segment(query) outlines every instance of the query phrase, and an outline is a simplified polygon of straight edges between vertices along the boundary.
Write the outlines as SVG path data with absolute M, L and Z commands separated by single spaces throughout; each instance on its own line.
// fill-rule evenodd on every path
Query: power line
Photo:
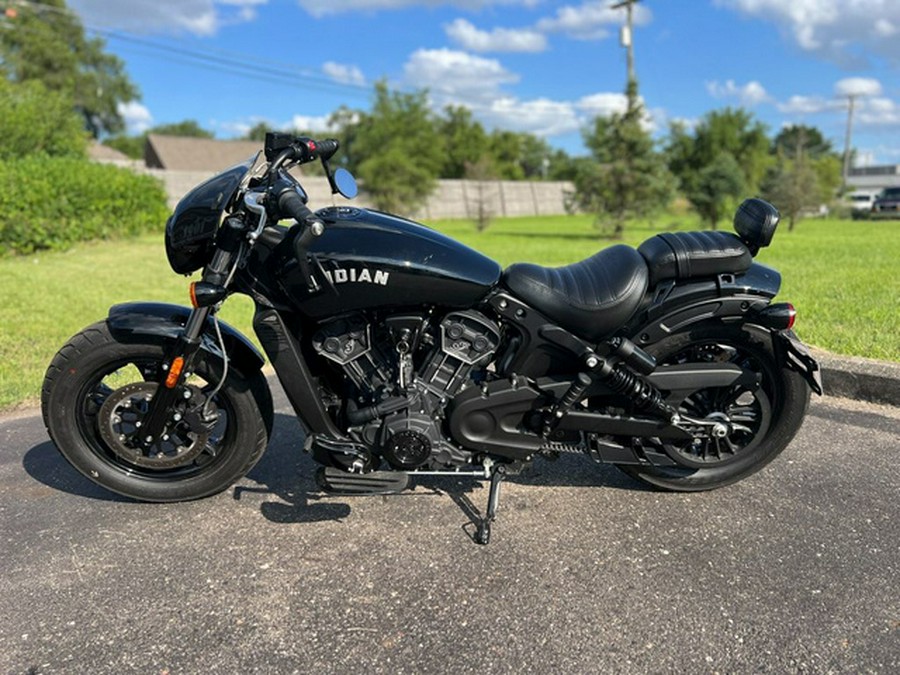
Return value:
M 15 0 L 6 7 L 19 6 L 29 7 L 38 13 L 47 12 L 67 15 L 79 21 L 86 31 L 108 39 L 121 42 L 128 48 L 165 60 L 255 81 L 262 81 L 304 89 L 315 89 L 349 94 L 358 97 L 371 95 L 370 87 L 360 84 L 341 82 L 314 74 L 309 67 L 266 59 L 250 54 L 217 49 L 186 48 L 132 34 L 83 23 L 77 14 L 68 9 L 22 0 Z M 18 24 L 17 30 L 28 30 Z

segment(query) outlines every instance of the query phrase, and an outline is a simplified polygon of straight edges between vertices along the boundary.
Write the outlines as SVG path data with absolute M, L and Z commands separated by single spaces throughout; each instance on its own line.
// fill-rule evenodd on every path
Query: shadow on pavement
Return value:
M 301 450 L 303 434 L 293 415 L 278 414 L 268 448 L 259 462 L 246 477 L 256 485 L 239 484 L 231 488 L 233 499 L 239 501 L 247 494 L 273 495 L 280 501 L 264 501 L 259 508 L 268 521 L 285 524 L 340 520 L 350 515 L 352 499 L 371 498 L 371 495 L 336 495 L 323 492 L 314 479 L 319 465 Z M 508 483 L 538 486 L 571 487 L 601 487 L 631 490 L 649 489 L 610 466 L 599 465 L 580 455 L 564 455 L 554 462 L 538 460 L 535 465 L 507 479 Z M 32 478 L 48 487 L 77 496 L 112 502 L 128 502 L 132 500 L 109 491 L 95 484 L 80 474 L 64 459 L 51 442 L 47 441 L 33 447 L 24 456 L 23 467 Z M 458 476 L 422 476 L 414 478 L 415 493 L 402 493 L 391 497 L 431 494 L 449 496 L 473 524 L 479 521 L 486 505 L 488 491 L 486 482 L 473 477 Z M 485 505 L 476 506 L 473 497 L 479 502 L 485 501 Z
M 77 496 L 112 502 L 130 502 L 134 500 L 109 491 L 85 478 L 69 464 L 56 448 L 53 443 L 48 440 L 33 447 L 27 451 L 23 459 L 23 469 L 35 480 L 53 489 Z

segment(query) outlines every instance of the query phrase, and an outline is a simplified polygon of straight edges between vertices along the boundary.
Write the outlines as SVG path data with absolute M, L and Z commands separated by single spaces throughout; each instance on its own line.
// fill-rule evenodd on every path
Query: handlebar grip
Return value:
M 278 205 L 279 213 L 283 216 L 292 218 L 301 223 L 305 223 L 311 218 L 315 218 L 314 214 L 306 205 L 298 193 L 293 189 L 286 189 L 278 195 Z
M 320 141 L 316 141 L 316 151 L 320 159 L 327 161 L 329 159 L 336 153 L 339 148 L 339 142 L 335 139 L 328 139 Z
M 292 189 L 285 189 L 278 197 L 278 205 L 281 215 L 293 218 L 305 227 L 295 241 L 294 247 L 299 251 L 305 251 L 315 239 L 323 234 L 325 227 L 323 222 L 307 207 L 298 193 Z

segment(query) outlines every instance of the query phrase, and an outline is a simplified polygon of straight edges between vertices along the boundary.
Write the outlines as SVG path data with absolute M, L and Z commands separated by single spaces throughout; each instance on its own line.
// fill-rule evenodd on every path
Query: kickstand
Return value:
M 506 467 L 502 465 L 496 465 L 491 468 L 490 488 L 486 513 L 485 517 L 482 518 L 478 524 L 474 539 L 477 544 L 486 545 L 490 542 L 491 528 L 491 524 L 495 519 L 498 506 L 501 481 L 506 477 Z

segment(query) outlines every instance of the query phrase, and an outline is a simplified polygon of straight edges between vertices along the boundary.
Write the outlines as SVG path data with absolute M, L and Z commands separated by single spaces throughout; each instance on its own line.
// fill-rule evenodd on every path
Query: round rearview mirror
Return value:
M 338 193 L 348 199 L 352 199 L 356 197 L 358 193 L 358 187 L 354 176 L 347 170 L 343 168 L 339 168 L 334 172 L 333 179 L 333 183 Z

